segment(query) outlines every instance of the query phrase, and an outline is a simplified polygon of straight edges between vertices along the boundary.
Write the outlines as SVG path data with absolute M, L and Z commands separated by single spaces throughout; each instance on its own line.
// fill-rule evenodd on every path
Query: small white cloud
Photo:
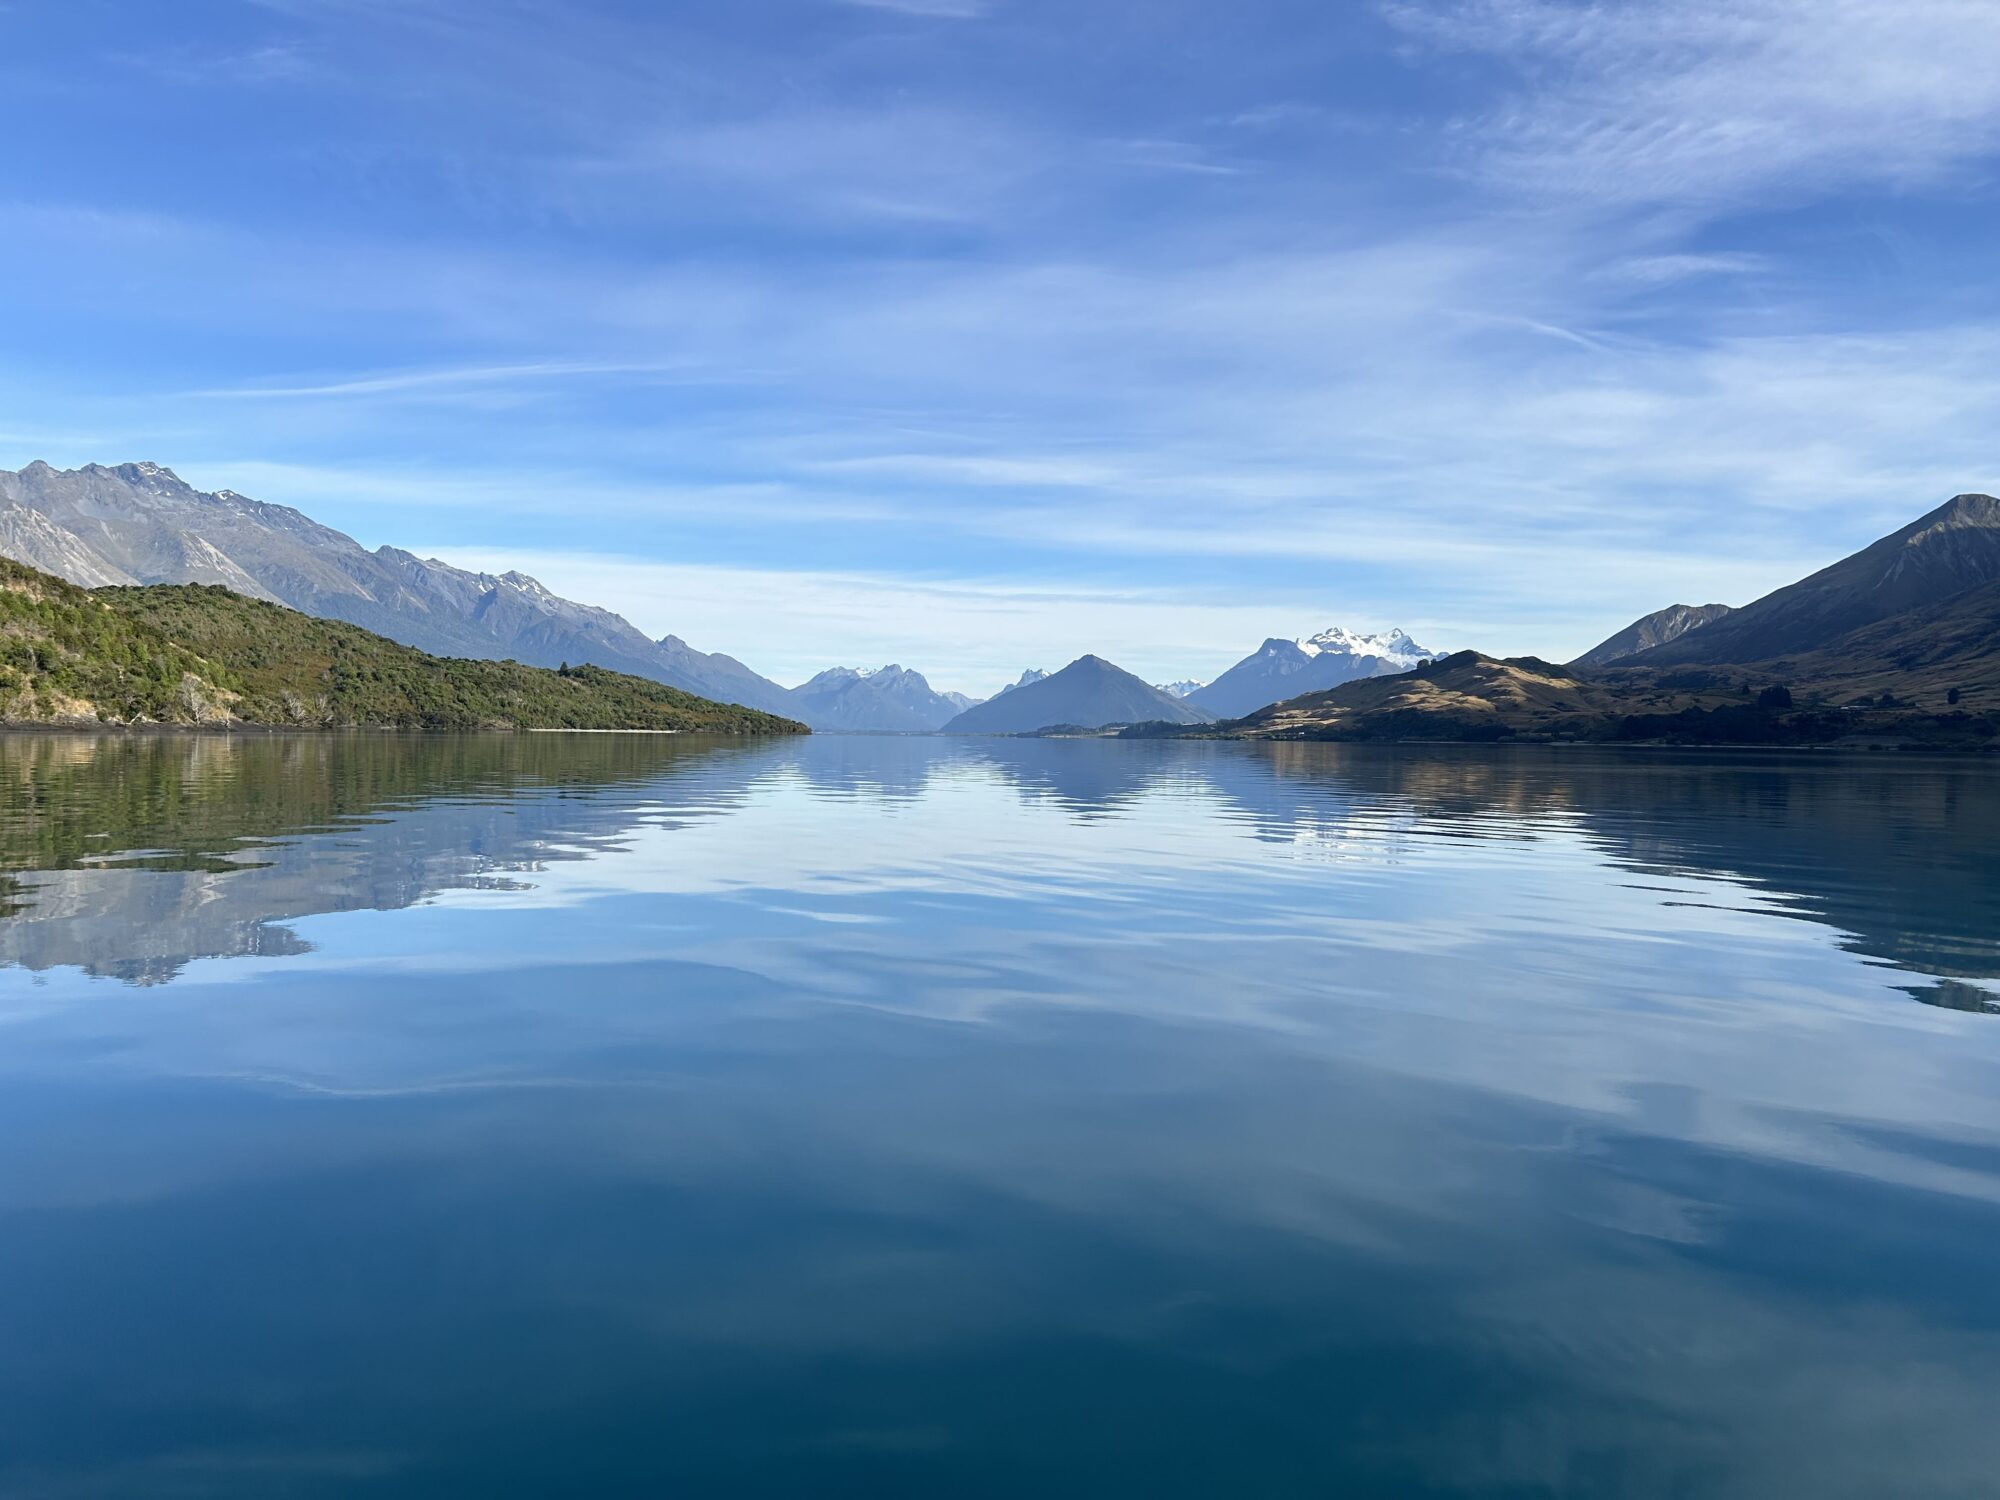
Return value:
M 1237 129 L 1257 131 L 1271 130 L 1326 119 L 1328 112 L 1320 106 L 1297 101 L 1279 101 L 1247 108 L 1220 119 L 1218 123 Z

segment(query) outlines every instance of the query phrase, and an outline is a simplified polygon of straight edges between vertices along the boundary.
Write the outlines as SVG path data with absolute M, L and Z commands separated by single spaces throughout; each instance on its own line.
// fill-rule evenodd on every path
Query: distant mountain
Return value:
M 955 717 L 943 727 L 946 733 L 981 734 L 1016 734 L 1065 725 L 1093 728 L 1114 724 L 1164 721 L 1179 724 L 1202 723 L 1211 717 L 1198 708 L 1170 696 L 1097 656 L 1087 655 L 1057 672 L 1016 687 Z
M 1036 669 L 1026 669 L 1016 681 L 1001 688 L 995 697 L 1044 680 L 1050 675 L 1047 671 Z
M 1163 684 L 1155 684 L 1158 690 L 1176 699 L 1185 699 L 1206 686 L 1205 682 L 1199 680 L 1186 679 Z
M 1696 606 L 1676 604 L 1644 616 L 1571 662 L 1572 667 L 1601 666 L 1628 659 L 1671 642 L 1692 631 L 1706 626 L 1734 612 L 1731 606 L 1720 604 Z
M 936 693 L 921 674 L 894 664 L 876 670 L 828 669 L 790 692 L 793 715 L 819 731 L 920 733 L 935 731 L 972 704 L 961 695 Z
M 1218 718 L 1238 718 L 1272 703 L 1361 678 L 1403 672 L 1435 654 L 1417 644 L 1400 629 L 1377 635 L 1360 634 L 1335 627 L 1300 640 L 1267 639 L 1259 648 L 1208 685 L 1188 695 L 1188 701 Z
M 785 690 L 728 656 L 701 653 L 672 635 L 656 643 L 615 613 L 563 599 L 522 573 L 478 574 L 387 546 L 374 551 L 292 509 L 253 500 L 230 491 L 200 492 L 160 465 L 144 463 L 63 471 L 35 462 L 17 473 L 0 470 L 0 553 L 88 587 L 126 583 L 208 583 L 324 618 L 345 621 L 439 656 L 516 660 L 542 666 L 585 662 L 664 683 L 706 698 L 786 714 L 791 706 Z
M 1735 663 L 1765 661 L 1794 654 L 1825 651 L 1846 634 L 1913 610 L 1933 607 L 1977 587 L 2000 580 L 2000 500 L 1981 494 L 1963 494 L 1866 548 L 1798 582 L 1781 588 L 1713 623 L 1646 653 L 1646 665 L 1662 667 L 1678 663 Z
M 802 725 L 751 710 L 704 700 L 654 681 L 587 665 L 557 672 L 510 662 L 434 657 L 353 625 L 315 618 L 219 585 L 110 586 L 89 591 L 12 560 L 0 560 L 0 637 L 10 646 L 0 664 L 0 723 L 262 725 L 317 729 L 356 726 L 431 729 L 548 728 L 775 733 L 802 732 Z

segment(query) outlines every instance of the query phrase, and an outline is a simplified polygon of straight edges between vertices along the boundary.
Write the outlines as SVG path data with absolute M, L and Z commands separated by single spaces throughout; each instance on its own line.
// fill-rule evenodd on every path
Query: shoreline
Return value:
M 388 725 L 272 725 L 252 723 L 216 724 L 127 724 L 80 721 L 38 721 L 0 720 L 0 735 L 65 733 L 69 734 L 148 736 L 182 735 L 208 737 L 287 735 L 387 735 L 410 736 L 543 734 L 556 735 L 711 736 L 736 739 L 805 738 L 805 734 L 698 729 L 527 727 L 490 725 L 441 728 Z

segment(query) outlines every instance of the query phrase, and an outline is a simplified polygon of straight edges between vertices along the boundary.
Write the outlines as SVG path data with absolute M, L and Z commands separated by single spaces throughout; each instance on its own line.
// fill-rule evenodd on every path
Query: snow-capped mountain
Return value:
M 878 669 L 832 668 L 790 691 L 790 712 L 816 730 L 889 733 L 922 733 L 938 729 L 971 704 L 962 695 L 937 693 L 922 674 L 893 663 Z
M 1028 686 L 1046 679 L 1051 673 L 1038 669 L 1026 669 L 1016 681 L 1001 688 L 997 696 Z
M 1158 690 L 1176 699 L 1186 699 L 1207 685 L 1203 680 L 1184 679 L 1167 683 L 1155 684 Z
M 1223 718 L 1241 717 L 1274 702 L 1330 688 L 1355 679 L 1404 672 L 1437 653 L 1420 646 L 1400 628 L 1372 635 L 1334 626 L 1306 638 L 1290 640 L 1272 638 L 1211 683 L 1189 694 L 1187 701 Z
M 1331 653 L 1357 658 L 1372 657 L 1395 666 L 1395 670 L 1407 670 L 1436 654 L 1417 644 L 1400 628 L 1377 634 L 1357 633 L 1335 625 L 1311 637 L 1302 638 L 1293 643 L 1308 657 Z

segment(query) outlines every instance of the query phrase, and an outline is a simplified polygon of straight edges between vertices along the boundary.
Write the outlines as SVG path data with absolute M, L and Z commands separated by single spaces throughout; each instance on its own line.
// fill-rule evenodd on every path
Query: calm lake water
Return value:
M 1907 759 L 820 738 L 766 743 L 611 737 L 136 739 L 0 738 L 0 1496 L 107 1496 L 1995 1496 L 2000 1467 L 2000 765 Z

